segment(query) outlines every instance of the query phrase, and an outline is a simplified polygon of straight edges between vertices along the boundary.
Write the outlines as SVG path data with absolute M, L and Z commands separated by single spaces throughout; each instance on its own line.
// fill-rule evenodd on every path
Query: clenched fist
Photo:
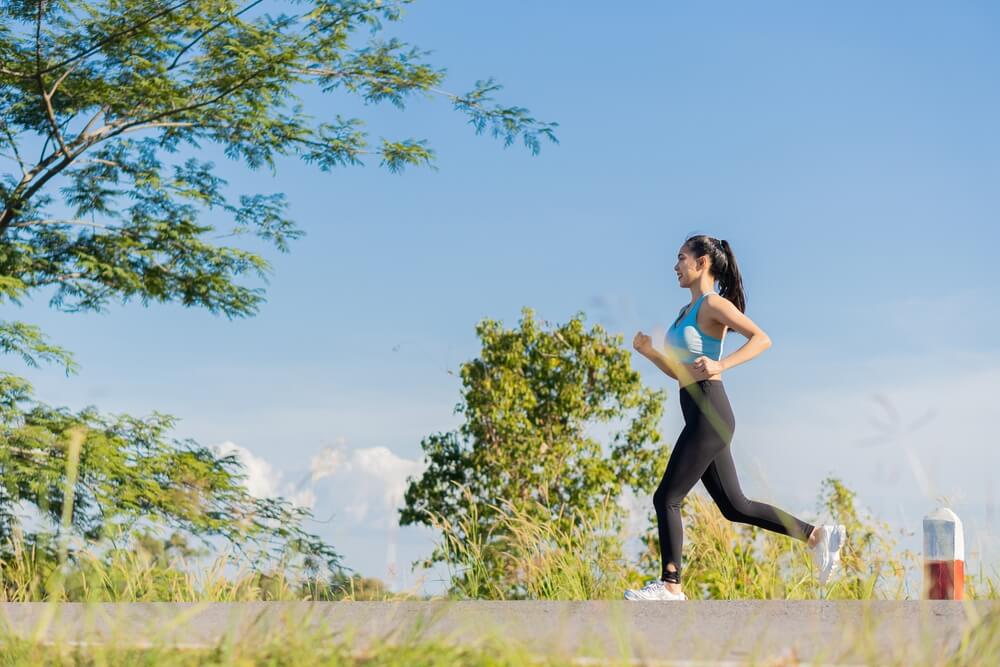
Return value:
M 695 359 L 693 363 L 686 365 L 690 370 L 695 380 L 700 380 L 705 379 L 719 374 L 724 370 L 720 362 L 705 356 L 700 356 Z
M 638 330 L 633 340 L 633 347 L 641 354 L 646 355 L 653 349 L 651 337 Z

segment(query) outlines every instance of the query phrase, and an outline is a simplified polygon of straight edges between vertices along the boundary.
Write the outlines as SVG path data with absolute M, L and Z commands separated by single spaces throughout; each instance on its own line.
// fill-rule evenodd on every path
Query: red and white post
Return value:
M 946 508 L 940 508 L 925 516 L 923 520 L 923 552 L 924 556 L 923 585 L 923 598 L 939 600 L 961 600 L 964 596 L 964 538 L 961 521 L 954 512 Z

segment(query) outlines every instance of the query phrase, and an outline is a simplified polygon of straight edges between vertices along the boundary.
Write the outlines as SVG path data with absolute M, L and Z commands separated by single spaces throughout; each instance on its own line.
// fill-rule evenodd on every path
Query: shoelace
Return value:
M 661 587 L 662 585 L 660 581 L 655 580 L 651 580 L 644 586 L 643 591 L 650 592 Z

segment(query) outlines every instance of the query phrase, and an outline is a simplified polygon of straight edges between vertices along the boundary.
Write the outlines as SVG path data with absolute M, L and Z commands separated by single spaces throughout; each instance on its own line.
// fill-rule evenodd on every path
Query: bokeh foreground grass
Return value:
M 368 586 L 359 578 L 308 578 L 303 571 L 280 563 L 269 570 L 239 569 L 234 577 L 225 571 L 241 561 L 225 553 L 207 565 L 186 562 L 183 556 L 149 547 L 150 541 L 134 541 L 101 551 L 86 548 L 56 559 L 13 536 L 7 545 L 10 556 L 0 562 L 0 603 L 43 603 L 55 611 L 61 603 L 201 602 L 332 601 L 348 606 L 364 599 L 388 601 L 414 600 L 425 596 Z M 725 520 L 707 498 L 693 493 L 683 508 L 688 538 L 685 585 L 694 600 L 828 600 L 832 601 L 913 600 L 920 596 L 907 585 L 906 573 L 920 566 L 916 555 L 899 549 L 889 527 L 855 508 L 854 495 L 836 480 L 826 480 L 820 501 L 824 510 L 848 525 L 849 543 L 845 545 L 842 571 L 828 588 L 817 587 L 808 554 L 800 542 Z M 452 600 L 621 600 L 622 589 L 642 583 L 658 566 L 654 531 L 648 531 L 644 549 L 635 560 L 624 554 L 624 531 L 610 500 L 603 510 L 562 523 L 572 528 L 563 531 L 537 521 L 537 514 L 504 502 L 490 507 L 502 517 L 503 540 L 474 532 L 475 515 L 457 519 L 463 526 L 435 516 L 450 575 L 450 587 L 444 598 Z M 542 654 L 505 636 L 502 629 L 457 645 L 417 631 L 366 643 L 290 622 L 277 633 L 246 632 L 209 646 L 173 641 L 137 646 L 128 638 L 95 642 L 50 638 L 43 632 L 16 632 L 5 626 L 0 657 L 1 665 L 204 665 L 464 665 L 579 664 L 580 655 Z M 810 664 L 836 663 L 850 655 L 853 664 L 971 666 L 1000 664 L 1000 615 L 995 609 L 982 618 L 972 618 L 950 641 L 946 651 L 918 642 L 896 653 L 879 641 L 877 624 L 844 635 L 839 652 L 810 657 Z M 624 638 L 616 655 L 586 655 L 595 664 L 637 664 L 670 664 L 671 655 L 643 655 Z M 967 598 L 998 599 L 1000 588 L 994 573 L 980 565 L 967 580 Z M 795 655 L 762 655 L 746 664 L 797 664 Z M 490 570 L 485 563 L 501 563 L 500 571 Z
M 506 635 L 505 624 L 480 628 L 474 633 L 455 632 L 444 639 L 433 631 L 433 620 L 398 624 L 392 632 L 374 635 L 313 622 L 294 612 L 275 624 L 273 614 L 249 633 L 244 626 L 230 628 L 217 642 L 181 641 L 165 632 L 156 632 L 173 624 L 162 617 L 140 637 L 134 631 L 135 618 L 119 627 L 124 633 L 94 641 L 80 641 L 65 625 L 59 626 L 61 603 L 46 603 L 35 606 L 53 611 L 28 628 L 21 626 L 15 636 L 13 624 L 0 629 L 0 665 L 361 665 L 525 665 L 607 664 L 692 665 L 692 658 L 710 664 L 719 659 L 718 652 L 696 657 L 678 651 L 673 663 L 669 651 L 648 649 L 641 636 L 630 634 L 623 615 L 612 613 L 595 620 L 615 627 L 609 630 L 621 641 L 602 651 L 544 650 L 516 633 Z M 730 658 L 726 665 L 859 664 L 892 667 L 966 667 L 995 665 L 1000 654 L 1000 606 L 988 603 L 988 612 L 976 618 L 973 609 L 967 621 L 943 644 L 939 641 L 913 641 L 886 646 L 886 628 L 873 616 L 860 627 L 831 628 L 835 639 L 820 650 L 797 654 L 790 650 L 756 651 L 752 646 L 736 663 Z M 862 605 L 866 602 L 752 602 L 758 612 L 772 605 Z M 657 634 L 684 631 L 687 627 L 675 621 L 653 628 Z M 97 604 L 87 602 L 88 623 L 101 614 Z M 345 608 L 386 604 L 341 602 L 336 607 Z M 516 611 L 516 606 L 538 602 L 493 603 Z M 619 602 L 608 608 L 633 610 L 638 607 Z M 177 614 L 190 622 L 193 606 Z M 457 604 L 481 604 L 441 601 L 442 608 Z M 132 605 L 118 605 L 127 613 L 136 612 Z M 919 605 L 913 602 L 882 602 L 881 604 Z M 700 602 L 693 605 L 713 605 L 719 602 Z M 2 606 L 8 614 L 11 605 Z

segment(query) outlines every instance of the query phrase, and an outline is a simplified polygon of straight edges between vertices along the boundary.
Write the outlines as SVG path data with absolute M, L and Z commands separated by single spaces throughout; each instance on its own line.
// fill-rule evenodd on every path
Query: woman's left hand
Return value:
M 718 361 L 705 356 L 700 356 L 688 366 L 692 371 L 693 376 L 698 380 L 706 379 L 710 377 L 721 373 L 723 370 L 722 364 Z

